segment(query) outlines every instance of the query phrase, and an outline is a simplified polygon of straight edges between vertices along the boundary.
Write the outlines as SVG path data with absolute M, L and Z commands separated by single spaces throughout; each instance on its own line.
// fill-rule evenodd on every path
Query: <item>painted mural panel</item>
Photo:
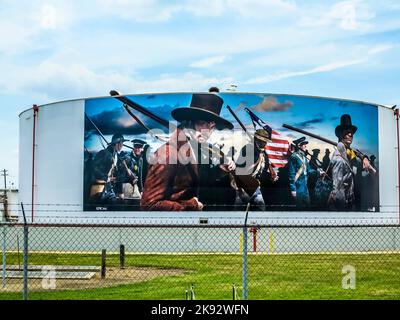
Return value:
M 250 204 L 252 211 L 302 211 L 379 212 L 378 111 L 376 106 L 343 100 L 285 95 L 230 93 L 183 93 L 179 94 L 158 94 L 122 96 L 85 100 L 85 132 L 84 209 L 88 211 L 242 211 Z

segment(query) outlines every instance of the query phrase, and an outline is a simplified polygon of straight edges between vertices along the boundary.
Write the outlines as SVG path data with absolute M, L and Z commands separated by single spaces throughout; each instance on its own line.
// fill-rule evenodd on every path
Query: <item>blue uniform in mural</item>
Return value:
M 291 192 L 296 192 L 296 206 L 306 206 L 310 204 L 310 199 L 308 187 L 308 175 L 317 175 L 318 171 L 310 167 L 309 162 L 305 155 L 303 151 L 299 150 L 294 152 L 289 159 L 289 184 Z

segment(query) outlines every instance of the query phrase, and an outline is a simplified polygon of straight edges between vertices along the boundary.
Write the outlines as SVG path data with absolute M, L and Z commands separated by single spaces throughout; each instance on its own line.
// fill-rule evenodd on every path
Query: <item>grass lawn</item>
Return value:
M 250 299 L 400 299 L 400 254 L 335 254 L 249 255 L 248 293 Z M 242 259 L 241 255 L 212 255 L 208 254 L 190 255 L 138 255 L 126 255 L 126 266 L 134 268 L 157 268 L 159 274 L 151 279 L 127 284 L 112 285 L 108 287 L 79 290 L 57 290 L 34 292 L 29 292 L 29 299 L 135 299 L 139 300 L 152 299 L 185 299 L 185 290 L 193 283 L 197 300 L 216 299 L 232 299 L 232 284 L 236 283 L 241 297 Z M 30 253 L 29 260 L 30 265 L 100 265 L 100 255 L 90 254 L 56 254 Z M 356 290 L 346 290 L 342 289 L 342 267 L 351 264 L 356 270 Z M 21 292 L 0 292 L 0 299 L 22 299 Z M 107 266 L 117 268 L 119 264 L 119 255 L 107 255 Z M 164 269 L 179 269 L 181 274 L 166 276 L 162 274 Z M 18 264 L 17 254 L 8 254 L 7 258 L 8 264 Z

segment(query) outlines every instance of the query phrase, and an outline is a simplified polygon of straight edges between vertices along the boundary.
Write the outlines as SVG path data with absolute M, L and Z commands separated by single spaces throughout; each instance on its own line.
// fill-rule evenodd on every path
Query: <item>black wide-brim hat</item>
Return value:
M 345 130 L 349 130 L 354 134 L 357 130 L 358 128 L 352 124 L 351 117 L 350 115 L 346 114 L 345 114 L 341 116 L 341 118 L 340 125 L 336 127 L 335 131 L 335 135 L 340 139 L 341 139 L 341 133 Z
M 219 116 L 223 105 L 223 99 L 215 94 L 193 94 L 190 106 L 188 107 L 177 108 L 173 110 L 171 114 L 173 118 L 179 122 L 186 121 L 195 121 L 202 120 L 208 122 L 215 122 L 217 129 L 221 130 L 224 129 L 233 129 L 233 124 L 229 121 Z
M 147 144 L 147 142 L 143 140 L 139 139 L 134 139 L 130 141 L 134 144 L 132 145 L 139 145 L 143 146 Z
M 130 141 L 126 139 L 122 136 L 124 135 L 119 134 L 115 134 L 114 136 L 113 134 L 112 140 L 109 144 L 109 145 L 113 145 L 117 144 L 121 142 L 125 142 Z
M 297 147 L 299 147 L 303 145 L 305 145 L 309 143 L 306 139 L 306 137 L 302 137 L 298 139 L 293 141 L 292 143 Z
M 268 143 L 268 142 L 272 142 L 272 130 L 259 129 L 255 131 L 254 138 L 261 141 Z

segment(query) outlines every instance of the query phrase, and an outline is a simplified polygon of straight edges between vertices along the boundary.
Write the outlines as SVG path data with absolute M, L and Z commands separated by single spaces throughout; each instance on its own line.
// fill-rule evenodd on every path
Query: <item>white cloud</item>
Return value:
M 97 7 L 103 15 L 114 15 L 129 19 L 133 19 L 140 22 L 163 22 L 169 20 L 173 14 L 182 10 L 182 6 L 180 2 L 172 1 L 146 0 L 137 0 L 133 1 L 129 0 L 99 0 L 97 6 Z
M 57 26 L 57 18 L 58 14 L 57 10 L 54 6 L 50 5 L 44 5 L 41 10 L 41 17 L 40 21 L 42 28 L 47 29 L 55 29 Z
M 189 0 L 185 2 L 184 7 L 182 7 L 182 10 L 184 10 L 197 16 L 206 16 L 213 17 L 222 15 L 225 12 L 226 8 L 225 0 L 203 1 L 201 2 L 197 0 Z
M 210 85 L 226 86 L 230 83 L 234 82 L 234 78 L 228 77 L 206 76 L 199 74 L 189 72 L 182 74 L 164 74 L 152 79 L 145 79 L 141 76 L 136 74 L 132 75 L 115 72 L 110 73 L 92 70 L 85 66 L 78 64 L 57 64 L 50 62 L 45 62 L 32 69 L 30 73 L 25 73 L 23 69 L 16 70 L 12 76 L 19 81 L 9 81 L 9 79 L 0 78 L 0 85 L 6 92 L 17 94 L 26 94 L 43 93 L 42 99 L 47 100 L 57 100 L 86 97 L 91 96 L 106 96 L 111 89 L 115 89 L 125 93 L 141 93 L 145 92 L 152 93 L 156 92 L 199 91 L 207 90 Z
M 230 12 L 236 13 L 243 17 L 250 18 L 257 18 L 289 12 L 293 12 L 297 6 L 295 1 L 289 0 L 202 0 L 201 2 L 197 0 L 177 1 L 145 0 L 138 0 L 134 1 L 126 0 L 101 0 L 99 3 L 101 7 L 99 9 L 109 14 L 117 15 L 126 18 L 131 18 L 143 22 L 163 22 L 172 18 L 174 14 L 185 12 L 193 14 L 197 16 L 206 16 L 211 17 L 220 16 Z
M 241 16 L 249 18 L 259 17 L 266 18 L 279 14 L 285 13 L 293 13 L 297 8 L 296 2 L 289 0 L 226 0 L 227 7 L 239 13 Z
M 321 6 L 316 7 L 312 10 L 305 11 L 300 17 L 299 25 L 303 27 L 323 27 L 336 26 L 343 30 L 352 31 L 361 31 L 370 29 L 372 26 L 371 20 L 375 17 L 375 13 L 369 4 L 362 0 L 346 0 L 334 4 L 328 8 Z
M 70 26 L 74 24 L 77 20 L 74 10 L 69 2 L 61 1 L 57 1 L 52 4 L 48 4 L 47 1 L 30 2 L 20 1 L 9 1 L 6 5 L 0 7 L 0 52 L 7 54 L 20 54 L 27 50 L 31 50 L 38 49 L 38 38 L 43 40 L 40 44 L 46 43 L 41 37 L 60 28 L 63 31 Z
M 358 0 L 352 0 L 348 1 L 343 1 L 338 3 L 334 5 L 328 13 L 327 17 L 338 21 L 340 27 L 345 30 L 356 30 L 367 26 L 366 22 L 373 18 L 375 15 L 364 5 L 362 1 Z
M 223 63 L 226 59 L 227 57 L 223 55 L 219 56 L 216 56 L 203 59 L 195 62 L 190 65 L 190 67 L 197 68 L 208 68 L 217 64 L 219 64 Z
M 268 75 L 267 76 L 254 78 L 247 81 L 246 80 L 246 84 L 259 84 L 272 82 L 288 78 L 290 78 L 309 75 L 319 73 L 327 72 L 357 64 L 363 63 L 366 60 L 360 59 L 356 60 L 342 61 L 335 62 L 328 64 L 319 66 L 308 70 L 292 72 L 287 72 Z
M 253 78 L 246 81 L 246 84 L 257 84 L 268 83 L 285 79 L 290 78 L 304 76 L 321 73 L 329 72 L 340 69 L 356 65 L 362 64 L 367 62 L 374 56 L 392 49 L 396 47 L 396 44 L 381 44 L 372 47 L 365 51 L 362 57 L 352 59 L 336 61 L 329 63 L 324 64 L 310 69 L 300 71 L 284 72 L 272 74 L 266 76 L 258 77 Z
M 368 52 L 371 55 L 373 55 L 385 52 L 386 51 L 393 49 L 399 46 L 399 44 L 393 43 L 389 44 L 380 44 L 375 46 L 371 48 Z

